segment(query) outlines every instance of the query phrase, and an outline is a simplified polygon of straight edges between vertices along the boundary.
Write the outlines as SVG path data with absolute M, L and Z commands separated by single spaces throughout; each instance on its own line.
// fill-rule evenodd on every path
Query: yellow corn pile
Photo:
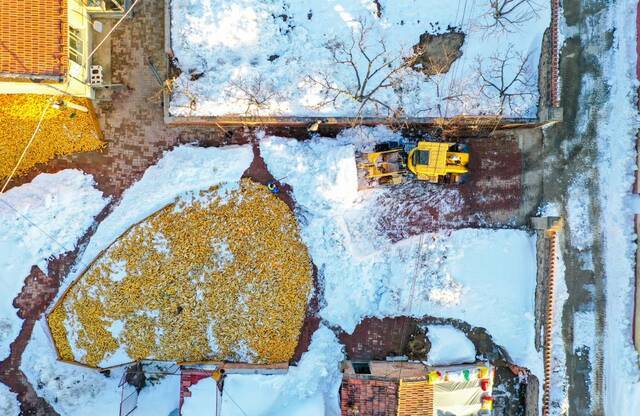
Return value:
M 306 249 L 299 236 L 295 218 L 286 205 L 261 185 L 244 179 L 239 190 L 230 192 L 222 200 L 214 187 L 191 202 L 180 201 L 157 212 L 122 235 L 78 280 L 49 317 L 51 331 L 61 357 L 96 366 L 122 344 L 132 359 L 189 360 L 225 360 L 270 363 L 288 361 L 292 356 L 297 343 L 312 282 L 311 262 Z M 70 342 L 85 353 L 74 358 Z M 114 322 L 122 323 L 122 331 L 111 331 Z M 67 333 L 67 328 L 73 328 L 73 334 Z
M 88 108 L 90 112 L 84 112 L 65 106 L 58 108 L 50 106 L 46 112 L 40 129 L 17 171 L 18 175 L 25 172 L 36 164 L 46 162 L 56 157 L 76 152 L 97 150 L 103 147 L 104 143 L 101 139 L 102 135 L 98 129 L 90 100 L 82 98 L 63 97 L 65 101 L 71 102 Z M 17 162 L 27 143 L 35 130 L 43 111 L 52 97 L 44 95 L 26 94 L 2 94 L 0 98 L 0 163 L 0 178 L 7 177 Z

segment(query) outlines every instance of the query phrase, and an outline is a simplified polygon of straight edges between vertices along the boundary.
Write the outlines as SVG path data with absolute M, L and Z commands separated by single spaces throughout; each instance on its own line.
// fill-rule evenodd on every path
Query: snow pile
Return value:
M 332 331 L 322 325 L 313 335 L 309 351 L 303 354 L 298 367 L 290 367 L 288 374 L 278 375 L 250 375 L 230 374 L 225 379 L 222 400 L 222 414 L 228 416 L 241 416 L 245 415 L 260 416 L 298 416 L 339 414 L 338 391 L 341 381 L 340 363 L 343 358 L 342 348 Z
M 20 411 L 18 402 L 16 394 L 10 391 L 8 387 L 4 384 L 0 383 L 0 414 L 8 416 L 15 416 L 19 415 Z
M 209 377 L 201 380 L 196 384 L 189 388 L 191 395 L 190 397 L 186 397 L 181 409 L 182 416 L 195 416 L 214 415 L 219 414 L 217 411 L 217 398 L 218 392 L 216 382 L 214 379 Z
M 64 363 L 57 361 L 54 349 L 44 331 L 45 322 L 39 321 L 34 328 L 31 338 L 23 354 L 20 368 L 38 394 L 50 403 L 59 414 L 67 416 L 92 414 L 97 415 L 118 414 L 120 400 L 120 390 L 118 386 L 120 379 L 120 373 L 116 371 L 108 378 L 94 370 Z
M 568 188 L 567 215 L 571 243 L 577 250 L 586 250 L 592 247 L 593 241 L 592 223 L 590 220 L 590 211 L 591 207 L 589 193 L 589 189 L 587 186 L 587 181 L 585 177 L 575 178 Z
M 386 317 L 410 313 L 415 316 L 429 315 L 463 320 L 472 325 L 486 328 L 497 343 L 505 347 L 516 363 L 527 366 L 539 375 L 541 368 L 540 357 L 534 347 L 534 295 L 536 278 L 535 237 L 519 230 L 493 230 L 465 229 L 449 232 L 426 234 L 394 243 L 376 229 L 375 206 L 378 190 L 358 193 L 353 145 L 349 143 L 349 133 L 335 140 L 320 138 L 305 142 L 265 136 L 261 141 L 261 152 L 271 172 L 292 186 L 302 235 L 316 266 L 324 289 L 325 304 L 319 314 L 330 323 L 340 326 L 350 333 L 364 316 Z M 411 284 L 414 276 L 416 280 L 413 300 L 409 311 Z
M 101 211 L 108 201 L 94 186 L 94 179 L 78 170 L 65 170 L 54 174 L 40 174 L 30 183 L 12 189 L 0 196 L 0 282 L 2 286 L 2 300 L 0 304 L 0 360 L 8 356 L 10 343 L 14 340 L 20 330 L 20 321 L 12 304 L 13 300 L 19 293 L 32 266 L 36 265 L 46 273 L 48 258 L 73 250 L 78 240 L 92 224 L 96 215 Z
M 598 135 L 599 160 L 598 164 L 600 199 L 602 214 L 600 220 L 604 238 L 604 258 L 606 291 L 606 324 L 604 340 L 605 390 L 605 414 L 627 414 L 632 409 L 640 409 L 640 373 L 638 367 L 638 355 L 632 343 L 632 325 L 634 290 L 636 237 L 634 229 L 634 213 L 629 202 L 636 167 L 636 134 L 640 125 L 638 118 L 636 69 L 637 60 L 636 41 L 636 2 L 617 2 L 609 5 L 607 23 L 615 27 L 613 46 L 610 55 L 605 57 L 602 67 L 608 69 L 605 73 L 608 80 L 610 95 L 607 105 L 602 109 L 603 118 Z
M 249 146 L 231 146 L 223 148 L 203 148 L 185 145 L 166 152 L 158 163 L 147 170 L 141 179 L 123 193 L 122 199 L 106 219 L 101 222 L 82 255 L 79 265 L 64 282 L 62 286 L 68 286 L 91 261 L 104 249 L 131 226 L 174 201 L 178 196 L 195 197 L 197 192 L 221 183 L 227 189 L 237 189 L 240 177 L 252 161 L 253 153 Z
M 434 366 L 462 364 L 475 362 L 476 354 L 475 347 L 463 332 L 449 325 L 429 325 L 428 328 L 427 336 L 431 344 L 431 348 L 428 353 L 427 364 Z
M 171 45 L 182 73 L 176 81 L 170 105 L 171 114 L 177 116 L 265 115 L 282 116 L 385 116 L 396 109 L 412 117 L 497 113 L 501 101 L 494 87 L 487 87 L 489 80 L 497 87 L 510 85 L 508 94 L 515 93 L 511 105 L 506 105 L 504 116 L 535 116 L 537 104 L 537 68 L 541 50 L 542 36 L 550 21 L 549 3 L 536 4 L 536 13 L 531 13 L 527 3 L 516 5 L 511 21 L 525 20 L 502 31 L 499 27 L 489 28 L 491 12 L 489 0 L 468 3 L 461 0 L 444 5 L 440 0 L 372 1 L 349 0 L 337 2 L 329 0 L 311 2 L 303 0 L 171 0 Z M 464 32 L 461 55 L 448 70 L 440 64 L 422 62 L 411 64 L 407 58 L 411 57 L 423 34 L 437 35 Z M 440 45 L 444 55 L 451 57 L 458 53 L 457 47 Z M 521 66 L 520 56 L 527 57 L 522 76 L 512 83 Z M 500 58 L 507 57 L 504 78 L 500 79 Z M 512 18 L 530 13 L 531 19 Z M 372 64 L 367 78 L 368 58 Z M 478 62 L 483 62 L 481 74 Z
M 180 376 L 171 374 L 152 382 L 148 380 L 145 386 L 140 392 L 137 403 L 137 407 L 132 416 L 159 416 L 170 415 L 172 411 L 176 410 L 179 406 L 180 388 Z
M 44 322 L 39 321 L 35 327 L 30 341 L 23 355 L 20 368 L 25 374 L 37 393 L 51 404 L 58 413 L 65 416 L 104 415 L 118 414 L 122 390 L 118 386 L 123 369 L 111 370 L 111 375 L 106 377 L 95 370 L 72 365 L 57 361 L 53 348 L 43 329 Z M 177 409 L 179 402 L 179 377 L 172 374 L 152 383 L 149 379 L 139 395 L 134 416 L 145 416 L 168 415 L 172 410 Z

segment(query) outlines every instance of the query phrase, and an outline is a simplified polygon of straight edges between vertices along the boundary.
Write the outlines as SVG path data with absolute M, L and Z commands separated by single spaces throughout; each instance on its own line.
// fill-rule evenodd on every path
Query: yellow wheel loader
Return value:
M 457 184 L 461 183 L 468 173 L 469 154 L 467 146 L 463 144 L 421 141 L 402 145 L 397 142 L 390 142 L 377 144 L 372 152 L 356 154 L 358 173 L 358 186 L 359 190 L 385 185 L 401 184 L 413 178 L 434 183 L 450 183 Z

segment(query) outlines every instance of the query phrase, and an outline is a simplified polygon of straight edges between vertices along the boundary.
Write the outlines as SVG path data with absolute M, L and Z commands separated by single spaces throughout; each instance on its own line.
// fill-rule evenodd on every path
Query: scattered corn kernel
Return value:
M 95 366 L 123 345 L 131 359 L 186 360 L 225 360 L 267 363 L 288 361 L 293 355 L 303 321 L 312 281 L 311 261 L 299 234 L 295 218 L 287 206 L 261 185 L 244 178 L 239 189 L 221 198 L 216 187 L 202 193 L 191 202 L 178 201 L 157 212 L 126 232 L 97 259 L 72 286 L 48 318 L 52 334 L 61 357 Z M 112 328 L 119 322 L 121 330 Z

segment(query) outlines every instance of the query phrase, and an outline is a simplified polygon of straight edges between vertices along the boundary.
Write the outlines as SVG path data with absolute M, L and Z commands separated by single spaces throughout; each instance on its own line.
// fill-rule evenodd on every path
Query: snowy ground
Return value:
M 507 18 L 521 23 L 492 27 L 490 1 L 391 0 L 306 1 L 302 0 L 171 0 L 171 34 L 172 48 L 182 73 L 175 82 L 169 112 L 175 116 L 220 116 L 229 115 L 252 116 L 386 116 L 390 113 L 398 113 L 413 117 L 452 116 L 459 114 L 494 114 L 503 108 L 506 116 L 535 117 L 538 102 L 537 73 L 543 32 L 550 23 L 549 1 L 536 2 L 533 12 L 524 1 Z M 462 31 L 465 35 L 460 56 L 446 73 L 428 75 L 410 68 L 408 62 L 421 35 Z M 496 90 L 509 85 L 505 95 L 510 102 L 502 102 Z M 442 53 L 452 56 L 457 52 L 441 46 Z M 437 65 L 431 60 L 421 67 Z
M 7 386 L 1 383 L 0 384 L 0 414 L 8 416 L 17 416 L 19 413 L 19 405 L 16 394 L 11 392 Z
M 91 409 L 91 414 L 117 414 L 120 400 L 120 391 L 118 387 L 121 371 L 114 371 L 109 379 L 96 371 L 57 361 L 54 349 L 45 332 L 42 319 L 35 325 L 31 339 L 22 357 L 21 369 L 25 374 L 37 393 L 53 406 L 56 411 L 62 415 L 68 416 L 88 414 L 87 410 Z
M 69 416 L 100 415 L 118 415 L 121 393 L 119 384 L 123 369 L 114 369 L 108 378 L 95 370 L 56 361 L 55 353 L 45 333 L 42 320 L 35 326 L 32 337 L 22 358 L 21 368 L 38 394 L 49 402 L 60 415 Z M 168 415 L 179 406 L 179 375 L 168 375 L 158 380 L 148 380 L 146 387 L 141 390 L 133 416 L 163 416 Z
M 332 331 L 322 325 L 313 335 L 309 351 L 303 355 L 297 367 L 290 367 L 288 373 L 280 375 L 264 375 L 230 374 L 226 376 L 222 396 L 220 414 L 227 416 L 282 416 L 339 415 L 338 392 L 342 377 L 339 366 L 344 357 L 342 348 Z M 204 379 L 189 389 L 193 395 L 185 400 L 182 410 L 183 416 L 211 414 L 204 409 L 215 409 L 215 384 L 212 379 Z
M 13 300 L 19 293 L 32 266 L 37 265 L 42 271 L 47 272 L 47 259 L 65 252 L 73 250 L 78 240 L 93 222 L 94 218 L 109 201 L 94 186 L 93 178 L 77 170 L 66 170 L 53 174 L 41 174 L 29 183 L 12 189 L 0 196 L 0 281 L 2 288 L 0 299 L 0 361 L 8 356 L 10 343 L 17 337 L 21 323 L 12 304 Z
M 474 345 L 463 332 L 449 325 L 429 325 L 427 334 L 428 338 L 431 343 L 431 348 L 428 353 L 427 360 L 427 364 L 434 366 L 455 365 L 455 364 L 472 363 L 476 361 L 476 351 Z
M 640 409 L 640 373 L 638 365 L 638 355 L 632 344 L 632 324 L 634 290 L 636 237 L 634 231 L 634 218 L 630 194 L 636 168 L 636 136 L 639 126 L 636 90 L 638 86 L 635 73 L 637 60 L 636 41 L 636 2 L 619 1 L 612 5 L 609 11 L 611 26 L 616 28 L 610 56 L 604 58 L 603 67 L 608 69 L 606 75 L 610 89 L 609 101 L 603 110 L 604 116 L 598 134 L 599 163 L 598 163 L 602 229 L 607 231 L 604 235 L 604 261 L 606 277 L 606 325 L 604 341 L 605 389 L 605 412 L 612 415 L 626 414 L 632 409 Z
M 12 189 L 2 196 L 58 242 L 62 247 L 55 243 L 0 202 L 0 230 L 0 277 L 4 288 L 0 319 L 9 324 L 8 330 L 2 332 L 2 354 L 8 353 L 8 345 L 15 338 L 21 324 L 11 304 L 33 263 L 44 269 L 47 257 L 73 249 L 77 240 L 91 224 L 95 216 L 108 201 L 93 186 L 93 178 L 74 170 L 66 170 L 53 175 L 42 174 L 28 184 Z M 203 148 L 183 146 L 170 152 L 156 165 L 148 169 L 143 178 L 124 193 L 122 200 L 110 215 L 101 223 L 76 267 L 63 283 L 62 291 L 96 255 L 132 224 L 137 222 L 184 193 L 206 189 L 215 184 L 239 179 L 252 160 L 251 147 Z M 58 362 L 54 350 L 38 322 L 23 357 L 21 367 L 34 387 L 59 413 L 64 415 L 117 414 L 120 395 L 118 370 L 113 372 L 111 378 L 106 378 L 95 371 Z M 139 399 L 139 408 L 134 415 L 157 415 L 161 408 L 165 415 L 178 406 L 179 390 L 178 377 L 162 379 L 158 385 L 143 391 Z M 3 392 L 0 396 L 10 410 L 13 402 L 13 397 Z M 13 414 L 9 411 L 1 414 Z
M 516 363 L 529 367 L 536 375 L 541 376 L 540 356 L 534 349 L 535 237 L 525 232 L 516 230 L 467 229 L 421 235 L 394 244 L 376 230 L 376 212 L 374 204 L 379 190 L 358 193 L 353 142 L 357 147 L 364 128 L 344 131 L 337 140 L 318 138 L 304 143 L 275 137 L 264 137 L 260 144 L 262 155 L 274 176 L 291 185 L 298 205 L 297 215 L 302 228 L 302 236 L 318 269 L 325 300 L 320 316 L 350 333 L 364 316 L 429 315 L 463 320 L 474 326 L 486 328 L 497 344 L 504 346 Z M 415 294 L 412 300 L 410 295 L 412 276 L 416 277 Z M 367 130 L 385 139 L 384 129 Z

